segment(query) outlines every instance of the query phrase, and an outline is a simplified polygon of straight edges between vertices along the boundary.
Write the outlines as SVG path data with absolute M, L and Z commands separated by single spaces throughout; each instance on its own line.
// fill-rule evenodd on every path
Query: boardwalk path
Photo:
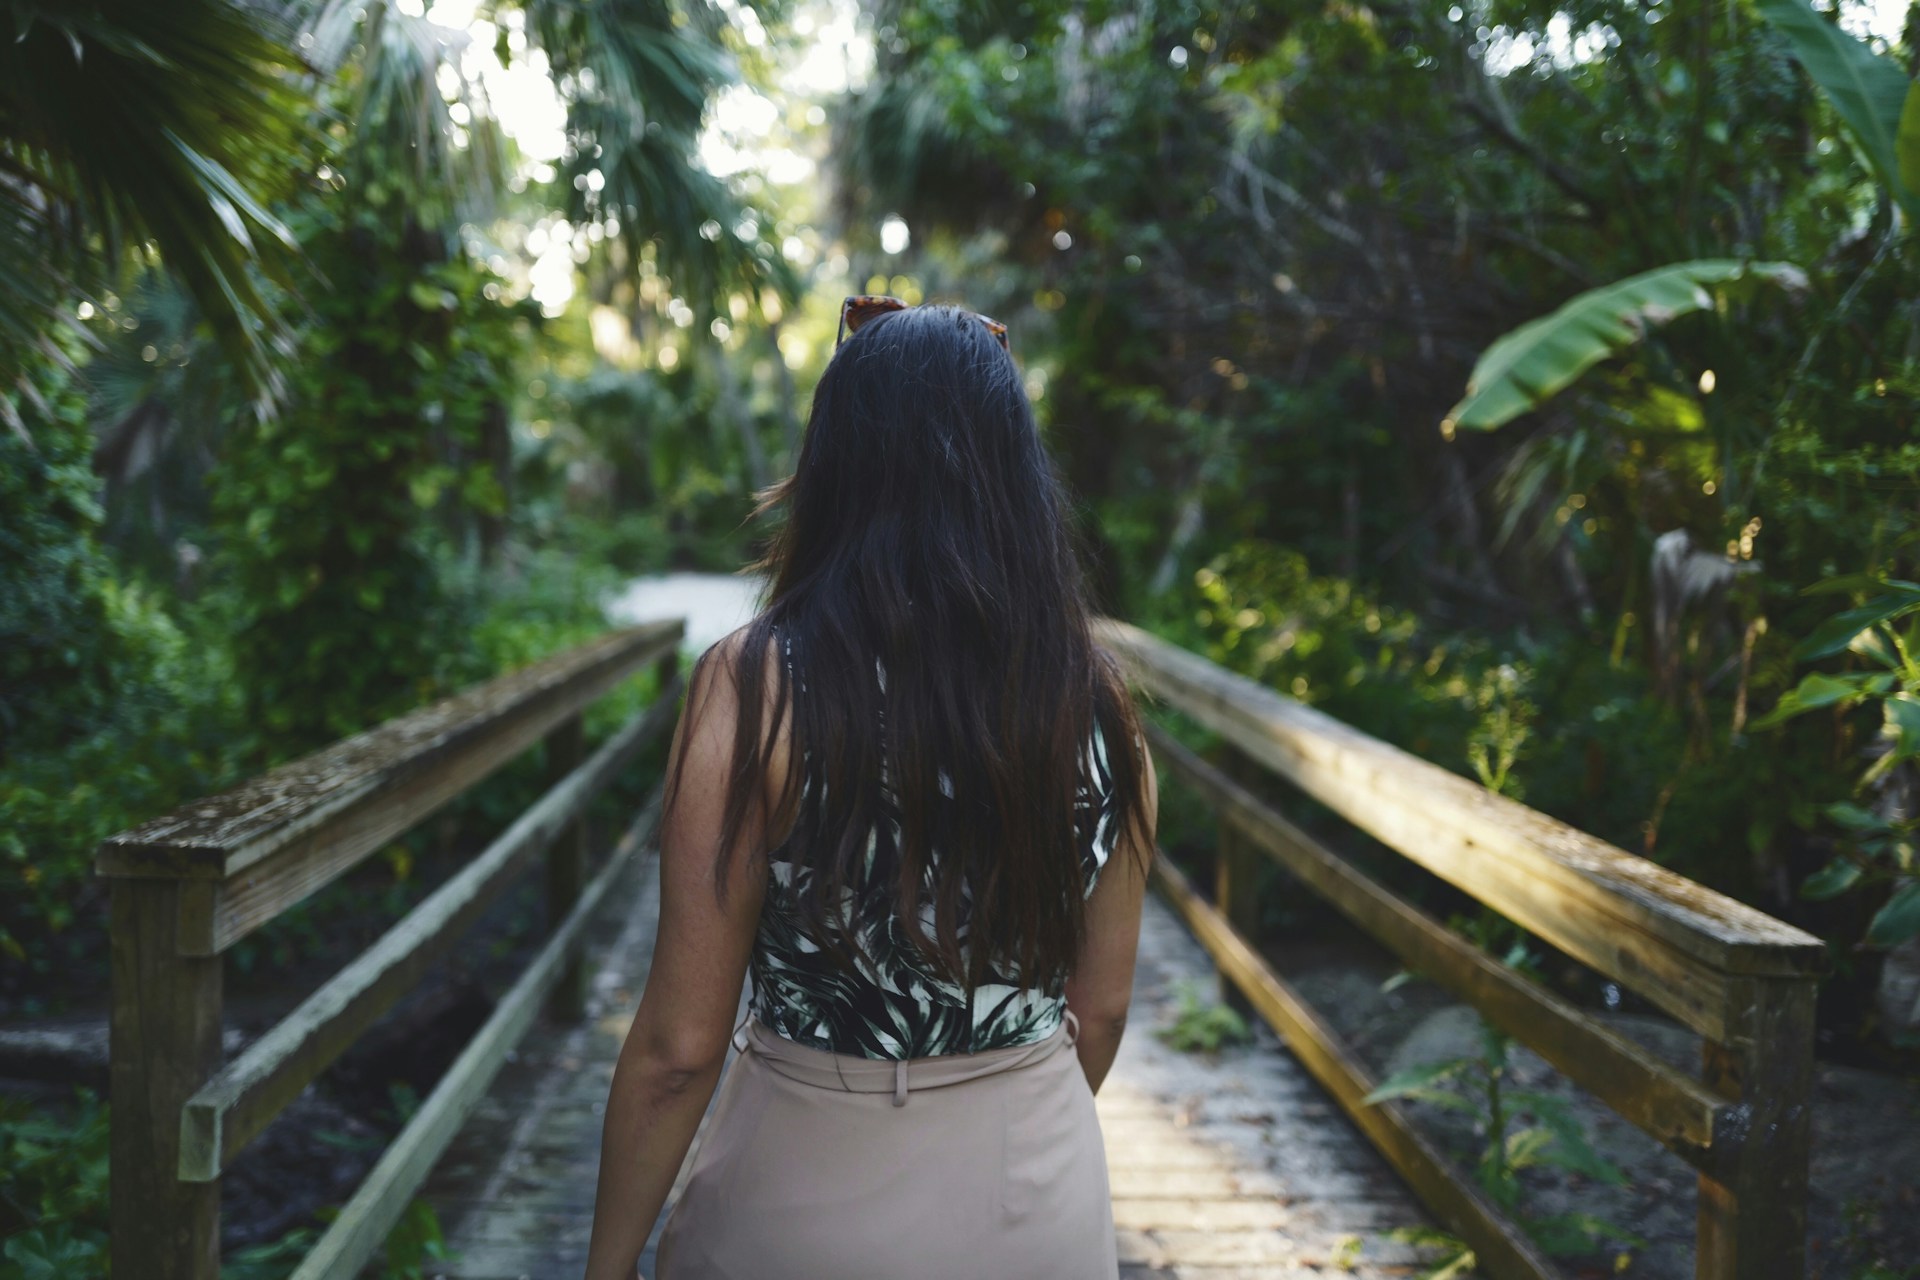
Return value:
M 1174 1052 L 1151 1033 L 1174 1018 L 1185 983 L 1212 996 L 1214 972 L 1206 956 L 1164 908 L 1148 900 L 1131 1027 L 1098 1101 L 1108 1152 L 1123 1274 L 1130 1280 L 1301 1280 L 1317 1273 L 1371 1277 L 1407 1272 L 1408 1252 L 1384 1233 L 1423 1220 L 1407 1191 L 1263 1026 L 1254 1045 L 1210 1059 Z M 423 1194 L 438 1210 L 457 1258 L 428 1274 L 470 1280 L 576 1280 L 581 1275 L 596 1178 L 601 1114 L 618 1049 L 644 986 L 657 910 L 656 866 L 649 858 L 603 908 L 588 945 L 597 965 L 587 1021 L 575 1028 L 536 1027 L 441 1161 Z M 681 574 L 635 581 L 608 609 L 621 622 L 685 613 L 690 648 L 698 652 L 750 615 L 756 583 L 738 576 Z M 986 1280 L 1045 1280 L 1040 1277 L 982 1277 Z M 651 1244 L 642 1271 L 651 1276 Z
M 1407 1250 L 1384 1234 L 1422 1219 L 1406 1191 L 1289 1055 L 1261 1027 L 1257 1044 L 1210 1059 L 1171 1051 L 1151 1032 L 1173 1019 L 1184 982 L 1212 992 L 1212 966 L 1181 926 L 1156 900 L 1148 900 L 1131 1028 L 1098 1103 L 1107 1144 L 1123 1274 L 1127 1279 L 1232 1280 L 1406 1274 Z M 428 1274 L 470 1280 L 578 1280 L 584 1259 L 596 1176 L 601 1113 L 619 1046 L 644 984 L 657 908 L 657 864 L 649 857 L 603 911 L 590 944 L 599 960 L 587 1021 L 574 1028 L 536 1027 L 439 1165 L 423 1193 L 438 1211 L 458 1257 Z M 652 1245 L 641 1267 L 651 1276 Z

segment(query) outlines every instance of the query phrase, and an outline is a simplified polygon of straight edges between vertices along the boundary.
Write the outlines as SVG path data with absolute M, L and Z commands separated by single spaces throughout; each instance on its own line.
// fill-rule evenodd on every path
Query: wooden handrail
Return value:
M 1716 1280 L 1784 1280 L 1804 1272 L 1814 988 L 1826 955 L 1813 936 L 1420 759 L 1128 624 L 1102 618 L 1095 633 L 1126 662 L 1135 683 L 1222 739 L 1238 770 L 1215 769 L 1155 726 L 1149 729 L 1159 759 L 1210 801 L 1221 822 L 1215 902 L 1208 906 L 1169 868 L 1154 881 L 1188 920 L 1242 998 L 1270 1021 L 1441 1218 L 1468 1239 L 1495 1280 L 1519 1280 L 1553 1274 L 1537 1251 L 1515 1248 L 1515 1230 L 1491 1207 L 1440 1184 L 1431 1152 L 1407 1139 L 1401 1119 L 1361 1103 L 1367 1078 L 1354 1056 L 1245 940 L 1256 918 L 1251 857 L 1271 857 L 1404 959 L 1410 968 L 1439 983 L 1701 1171 L 1696 1274 Z M 1701 1079 L 1688 1077 L 1548 991 L 1492 961 L 1300 829 L 1241 783 L 1249 767 L 1269 770 L 1405 857 L 1677 1017 L 1705 1037 Z
M 661 794 L 657 788 L 612 856 L 560 920 L 551 937 L 435 1086 L 289 1280 L 349 1280 L 362 1272 L 406 1210 L 413 1195 L 486 1092 L 511 1050 L 522 1040 L 579 949 L 587 924 L 613 885 L 643 852 L 659 818 Z
M 401 997 L 485 910 L 574 819 L 584 803 L 670 726 L 680 688 L 677 683 L 664 688 L 652 707 L 607 741 L 591 758 L 553 787 L 479 855 L 398 921 L 377 941 L 272 1028 L 260 1036 L 189 1099 L 183 1111 L 180 1178 L 190 1182 L 217 1179 L 234 1158 L 295 1097 Z
M 671 730 L 677 708 L 682 621 L 675 620 L 618 631 L 338 743 L 209 800 L 195 802 L 104 843 L 95 866 L 111 887 L 112 1000 L 110 1017 L 112 1269 L 133 1280 L 218 1280 L 219 1177 L 235 1154 L 423 975 L 503 888 L 545 854 L 550 923 L 548 943 L 330 1229 L 299 1275 L 349 1276 L 368 1257 L 545 998 L 554 1016 L 579 1017 L 572 994 L 584 921 L 620 873 L 635 861 L 658 818 L 658 793 L 590 884 L 581 818 L 588 804 L 643 747 Z M 226 1068 L 221 1063 L 222 951 L 418 823 L 517 755 L 544 740 L 551 786 L 497 840 Z M 585 707 L 650 663 L 658 667 L 658 698 L 583 762 L 580 730 Z
M 1820 971 L 1825 946 L 1814 936 L 1487 789 L 1125 623 L 1102 620 L 1100 638 L 1126 658 L 1144 687 L 1385 844 L 1588 965 L 1639 992 L 1702 1034 L 1720 1040 L 1729 1030 L 1736 998 L 1732 975 L 1797 976 Z
M 1726 1131 L 1738 1107 L 1632 1041 L 1618 1034 L 1397 897 L 1205 762 L 1155 724 L 1147 729 L 1158 759 L 1214 802 L 1215 808 L 1260 849 L 1399 956 L 1408 968 L 1474 1005 L 1491 1024 L 1533 1048 L 1569 1078 L 1690 1162 L 1705 1168 L 1727 1148 Z
M 482 743 L 505 738 L 529 742 L 682 639 L 685 624 L 674 619 L 618 630 L 355 735 L 210 798 L 194 801 L 104 841 L 95 861 L 102 876 L 223 879 L 330 828 L 341 817 L 375 806 L 379 794 L 428 769 L 445 769 Z
M 621 630 L 411 713 L 287 764 L 218 796 L 193 802 L 104 842 L 96 858 L 96 872 L 105 878 L 167 880 L 181 886 L 179 945 L 185 955 L 215 956 L 407 831 L 573 716 L 635 670 L 678 646 L 683 625 L 675 619 Z

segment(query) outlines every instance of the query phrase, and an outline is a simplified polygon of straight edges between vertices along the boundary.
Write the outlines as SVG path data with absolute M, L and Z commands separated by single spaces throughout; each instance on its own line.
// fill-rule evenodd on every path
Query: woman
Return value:
M 1111 1280 L 1117 1273 L 1105 1154 L 1092 1099 L 1116 1054 L 1128 1006 L 1157 799 L 1153 770 L 1116 662 L 1094 644 L 1063 502 L 1001 325 L 960 308 L 854 298 L 842 313 L 844 340 L 818 384 L 796 472 L 762 503 L 786 512 L 766 562 L 772 581 L 766 610 L 700 658 L 673 748 L 661 835 L 661 916 L 650 977 L 610 1087 L 587 1280 L 628 1280 L 712 1095 L 731 1038 L 740 1049 L 659 1249 L 659 1280 L 943 1280 Z M 754 978 L 749 1015 L 730 1038 L 743 981 Z

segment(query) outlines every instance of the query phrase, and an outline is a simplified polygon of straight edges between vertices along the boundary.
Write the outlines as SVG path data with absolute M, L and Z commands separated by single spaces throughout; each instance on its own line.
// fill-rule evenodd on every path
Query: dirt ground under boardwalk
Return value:
M 1920 1082 L 1822 1062 L 1816 1066 L 1808 1274 L 1814 1280 L 1904 1279 L 1920 1274 Z M 1567 1080 L 1531 1051 L 1515 1046 L 1509 1056 L 1508 1088 L 1558 1097 L 1579 1120 L 1594 1149 L 1625 1176 L 1618 1186 L 1553 1169 L 1528 1170 L 1522 1177 L 1524 1212 L 1538 1218 L 1580 1212 L 1621 1228 L 1644 1243 L 1614 1236 L 1592 1251 L 1562 1258 L 1571 1275 L 1623 1272 L 1650 1280 L 1682 1280 L 1693 1275 L 1697 1179 L 1690 1167 Z M 1382 1077 L 1414 1067 L 1481 1053 L 1478 1015 L 1433 987 L 1417 982 L 1382 992 L 1392 967 L 1349 963 L 1310 968 L 1293 979 L 1305 995 L 1334 1022 Z M 1595 1016 L 1684 1070 L 1696 1072 L 1701 1052 L 1700 1037 L 1658 1016 L 1600 1013 Z M 1467 1166 L 1485 1142 L 1474 1116 L 1429 1103 L 1411 1103 L 1415 1115 Z

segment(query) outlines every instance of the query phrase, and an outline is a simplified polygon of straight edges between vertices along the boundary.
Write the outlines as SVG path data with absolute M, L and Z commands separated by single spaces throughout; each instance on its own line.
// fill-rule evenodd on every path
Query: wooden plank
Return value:
M 1376 1086 L 1371 1074 L 1334 1031 L 1227 923 L 1211 905 L 1201 900 L 1163 851 L 1157 851 L 1153 868 L 1153 886 L 1173 906 L 1222 971 L 1234 979 L 1254 1007 L 1442 1223 L 1475 1248 L 1480 1270 L 1495 1280 L 1540 1280 L 1560 1274 L 1549 1259 L 1415 1127 L 1404 1108 L 1391 1101 L 1370 1105 L 1361 1100 Z
M 1708 1083 L 1740 1101 L 1736 1108 L 1744 1138 L 1732 1168 L 1700 1176 L 1698 1194 L 1696 1276 L 1703 1280 L 1796 1280 L 1805 1275 L 1816 984 L 1811 979 L 1750 978 L 1741 981 L 1738 1023 L 1730 1044 L 1707 1043 L 1702 1049 Z
M 1408 967 L 1465 1000 L 1495 1026 L 1531 1048 L 1626 1119 L 1698 1167 L 1715 1169 L 1732 1143 L 1725 1132 L 1716 1145 L 1716 1130 L 1738 1123 L 1737 1109 L 1708 1087 L 1590 1017 L 1570 1003 L 1489 956 L 1371 879 L 1152 723 L 1147 729 L 1156 757 L 1211 800 L 1224 821 L 1398 955 Z
M 1728 974 L 1802 974 L 1819 970 L 1825 949 L 1817 938 L 1447 771 L 1124 623 L 1104 618 L 1096 626 L 1101 639 L 1123 655 L 1145 687 L 1399 852 L 1583 962 L 1633 988 L 1709 1038 L 1720 1039 L 1730 1016 Z
M 440 1155 L 486 1090 L 508 1054 L 531 1027 L 547 994 L 565 968 L 590 918 L 612 885 L 636 860 L 630 852 L 611 859 L 584 891 L 567 918 L 415 1113 L 292 1276 L 291 1280 L 351 1280 L 376 1253 Z
M 179 1177 L 189 1181 L 214 1180 L 281 1110 L 399 999 L 580 811 L 646 744 L 670 726 L 677 709 L 671 688 L 666 696 L 633 720 L 598 749 L 591 759 L 558 782 L 476 858 L 414 908 L 371 946 L 194 1093 L 180 1113 Z M 658 794 L 642 810 L 643 821 L 657 821 Z
M 219 1273 L 219 1187 L 177 1182 L 179 1110 L 186 1098 L 220 1065 L 223 969 L 220 960 L 181 957 L 176 947 L 181 891 L 176 883 L 125 880 L 111 887 L 110 922 L 111 1001 L 109 1018 L 111 1127 L 109 1164 L 112 1274 L 125 1280 L 217 1280 Z
M 649 661 L 679 646 L 684 627 L 677 618 L 616 631 L 564 653 L 402 716 L 267 773 L 219 796 L 199 800 L 103 842 L 95 861 L 99 875 L 232 881 L 239 873 L 278 856 L 304 849 L 311 858 L 346 844 L 364 855 L 428 815 L 422 806 L 438 807 Z
M 1141 1231 L 1186 1230 L 1213 1233 L 1297 1229 L 1297 1214 L 1279 1199 L 1271 1197 L 1221 1198 L 1199 1198 L 1172 1196 L 1113 1199 L 1113 1211 L 1116 1229 Z

